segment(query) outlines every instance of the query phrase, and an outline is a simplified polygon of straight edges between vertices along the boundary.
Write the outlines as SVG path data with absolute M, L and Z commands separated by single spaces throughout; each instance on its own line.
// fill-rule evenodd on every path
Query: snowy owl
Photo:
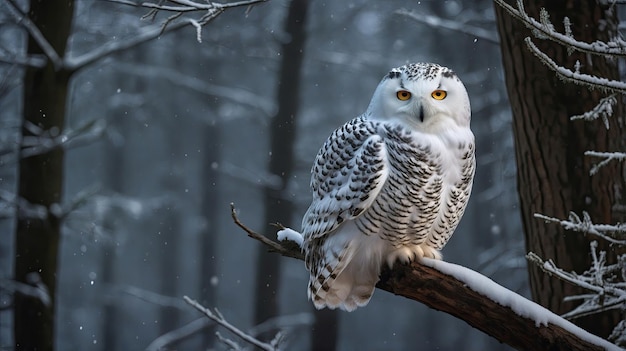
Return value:
M 428 63 L 415 63 L 392 69 L 380 82 L 365 113 L 335 130 L 320 149 L 313 164 L 311 184 L 313 199 L 302 221 L 302 232 L 306 266 L 310 274 L 308 293 L 316 308 L 339 308 L 349 311 L 367 304 L 373 293 L 383 262 L 392 266 L 396 260 L 406 263 L 424 257 L 441 259 L 440 251 L 455 230 L 463 214 L 471 191 L 475 169 L 474 136 L 470 129 L 470 103 L 465 87 L 453 71 L 440 65 Z

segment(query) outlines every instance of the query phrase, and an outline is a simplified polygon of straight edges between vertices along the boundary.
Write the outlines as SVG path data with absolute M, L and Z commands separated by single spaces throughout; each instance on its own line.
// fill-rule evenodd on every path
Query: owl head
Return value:
M 452 126 L 463 127 L 469 127 L 470 121 L 470 104 L 467 92 L 463 84 L 453 71 L 448 68 L 433 63 L 413 63 L 392 69 L 382 80 L 376 89 L 368 108 L 368 118 L 383 120 L 396 120 L 408 124 L 418 131 L 436 133 Z

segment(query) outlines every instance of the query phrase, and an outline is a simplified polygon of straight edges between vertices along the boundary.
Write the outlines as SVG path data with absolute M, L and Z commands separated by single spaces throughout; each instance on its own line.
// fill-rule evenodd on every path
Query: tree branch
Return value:
M 494 31 L 490 31 L 480 27 L 470 25 L 466 23 L 459 22 L 458 20 L 449 20 L 438 17 L 412 11 L 405 9 L 401 9 L 394 12 L 407 17 L 417 22 L 422 23 L 435 28 L 443 28 L 485 40 L 487 42 L 494 44 L 499 44 L 499 40 L 496 33 Z
M 178 9 L 170 9 L 148 2 L 140 3 L 136 3 L 129 1 L 121 1 L 109 0 L 111 1 L 127 5 L 150 8 L 153 5 L 158 6 L 145 16 L 152 17 L 160 10 L 169 11 L 174 11 L 175 15 L 168 17 L 162 24 L 150 26 L 141 30 L 138 34 L 128 40 L 122 41 L 114 40 L 78 57 L 66 59 L 65 64 L 66 69 L 72 72 L 76 71 L 92 63 L 110 55 L 136 46 L 156 38 L 168 31 L 172 31 L 194 23 L 188 19 L 187 20 L 174 22 L 174 20 L 181 16 L 183 12 L 202 11 L 208 11 L 200 20 L 195 21 L 202 26 L 207 24 L 225 11 L 230 8 L 246 6 L 250 6 L 268 0 L 251 0 L 229 3 L 217 3 L 213 2 L 201 3 L 177 0 L 172 2 L 179 3 L 184 3 L 185 11 Z
M 397 264 L 391 269 L 384 265 L 377 288 L 420 302 L 434 309 L 445 312 L 454 316 L 500 341 L 520 350 L 621 350 L 616 345 L 589 333 L 537 304 L 518 295 L 476 272 L 464 267 L 442 261 L 424 259 L 420 262 L 413 262 L 407 265 Z M 268 247 L 270 252 L 277 252 L 284 256 L 303 260 L 303 255 L 297 244 L 285 241 L 277 242 L 253 231 L 244 225 L 237 216 L 234 205 L 230 204 L 233 221 L 252 238 L 258 240 Z
M 565 34 L 560 33 L 555 30 L 548 17 L 547 12 L 542 11 L 542 18 L 538 21 L 528 15 L 521 0 L 517 1 L 517 9 L 509 5 L 503 0 L 493 0 L 512 16 L 520 21 L 530 29 L 537 38 L 550 40 L 566 47 L 571 50 L 575 50 L 586 53 L 597 55 L 626 56 L 626 47 L 622 40 L 605 43 L 598 41 L 592 43 L 588 43 L 575 40 L 568 31 L 569 19 L 564 19 L 566 30 Z
M 209 318 L 239 337 L 248 343 L 266 351 L 274 351 L 278 350 L 277 346 L 273 341 L 269 344 L 261 341 L 247 334 L 228 322 L 220 312 L 216 309 L 213 311 L 201 305 L 201 304 L 185 295 L 183 300 Z M 231 345 L 232 341 L 221 338 L 219 334 L 216 335 L 223 341 L 234 347 L 235 343 Z
M 11 14 L 15 17 L 18 22 L 22 24 L 44 53 L 52 62 L 55 68 L 58 69 L 62 68 L 63 62 L 61 58 L 34 23 L 30 19 L 19 7 L 14 0 L 7 0 Z
M 603 91 L 609 91 L 626 94 L 626 83 L 623 82 L 581 73 L 577 69 L 573 71 L 567 68 L 560 66 L 547 55 L 540 50 L 532 41 L 529 36 L 524 40 L 529 50 L 545 65 L 550 69 L 556 73 L 558 77 L 567 82 L 586 86 L 591 89 L 599 89 Z

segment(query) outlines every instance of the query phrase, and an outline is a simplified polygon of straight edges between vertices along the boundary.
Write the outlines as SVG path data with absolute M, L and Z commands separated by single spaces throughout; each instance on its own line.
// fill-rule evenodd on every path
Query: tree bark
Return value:
M 45 215 L 35 217 L 29 214 L 22 208 L 18 209 L 16 232 L 15 279 L 20 282 L 27 283 L 38 275 L 50 294 L 50 304 L 46 305 L 37 299 L 16 293 L 15 297 L 14 324 L 14 339 L 17 350 L 52 350 L 54 346 L 54 318 L 57 265 L 61 221 L 51 209 L 60 204 L 63 191 L 63 182 L 64 152 L 62 148 L 56 148 L 40 155 L 22 158 L 20 153 L 18 187 L 18 196 L 29 203 L 42 206 L 47 210 Z M 35 137 L 30 126 L 34 126 L 54 137 L 64 130 L 69 76 L 68 72 L 56 69 L 49 59 L 47 65 L 42 68 L 26 67 L 23 89 L 23 109 L 22 138 Z M 72 0 L 48 0 L 44 1 L 31 1 L 28 16 L 59 55 L 63 57 L 70 32 L 74 8 Z M 29 37 L 27 49 L 29 55 L 42 55 L 43 51 L 33 39 Z
M 512 110 L 518 172 L 518 185 L 527 251 L 533 252 L 545 259 L 553 259 L 563 270 L 582 272 L 590 267 L 589 241 L 593 239 L 534 218 L 535 213 L 566 219 L 570 210 L 577 213 L 588 212 L 595 223 L 617 223 L 626 220 L 626 214 L 619 211 L 616 205 L 626 199 L 625 170 L 616 162 L 604 168 L 595 176 L 588 175 L 594 160 L 584 156 L 586 150 L 617 151 L 625 150 L 626 130 L 618 118 L 611 119 L 611 128 L 607 131 L 602 122 L 570 121 L 569 117 L 591 110 L 603 96 L 602 92 L 562 82 L 525 47 L 524 38 L 531 37 L 536 45 L 560 65 L 573 68 L 578 60 L 582 66 L 581 72 L 621 80 L 615 62 L 600 56 L 587 55 L 575 52 L 569 56 L 566 48 L 547 40 L 535 39 L 527 28 L 495 4 L 507 88 Z M 566 16 L 571 20 L 574 39 L 587 42 L 612 38 L 617 29 L 617 19 L 614 11 L 594 1 L 548 0 L 526 3 L 526 11 L 533 17 L 539 20 L 539 10 L 543 7 L 547 10 L 556 29 L 563 33 L 562 19 Z M 530 282 L 533 299 L 542 305 L 559 314 L 565 313 L 574 307 L 573 302 L 564 302 L 563 297 L 585 293 L 581 289 L 549 276 L 533 265 L 529 265 Z M 620 318 L 619 312 L 599 314 L 576 320 L 579 325 L 597 335 L 607 337 Z M 620 117 L 622 109 L 616 105 L 615 115 Z M 615 250 L 606 244 L 602 249 L 609 251 Z
M 270 148 L 269 173 L 281 177 L 282 183 L 279 189 L 269 187 L 265 189 L 264 201 L 265 205 L 264 223 L 280 222 L 291 223 L 293 205 L 286 190 L 294 168 L 294 145 L 297 114 L 299 107 L 299 91 L 303 54 L 306 37 L 305 27 L 308 4 L 308 0 L 291 0 L 285 24 L 285 31 L 289 37 L 282 45 L 277 97 L 278 103 L 278 110 L 277 115 L 273 117 L 270 127 Z M 264 249 L 260 248 L 258 254 L 256 290 L 256 299 L 254 321 L 259 324 L 278 314 L 278 307 L 277 290 L 280 279 L 280 257 L 275 255 L 267 255 Z

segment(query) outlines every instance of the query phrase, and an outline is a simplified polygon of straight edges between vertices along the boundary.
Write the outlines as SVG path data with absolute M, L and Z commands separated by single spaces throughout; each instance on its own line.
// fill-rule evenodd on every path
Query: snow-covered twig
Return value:
M 498 36 L 495 32 L 479 27 L 460 22 L 457 20 L 453 21 L 434 16 L 407 10 L 408 9 L 401 9 L 394 12 L 407 17 L 418 22 L 437 28 L 442 28 L 458 32 L 477 38 L 482 39 L 493 44 L 499 44 Z
M 210 321 L 203 317 L 204 318 L 199 318 L 181 327 L 166 333 L 153 340 L 145 349 L 147 351 L 158 351 L 171 349 L 172 345 L 190 337 L 214 324 L 212 321 Z
M 582 300 L 583 302 L 571 311 L 565 313 L 562 317 L 569 319 L 573 319 L 617 308 L 624 308 L 626 301 L 626 292 L 622 275 L 625 268 L 623 262 L 624 257 L 614 264 L 606 265 L 606 253 L 602 250 L 598 255 L 596 241 L 590 242 L 590 251 L 592 258 L 592 264 L 590 269 L 580 274 L 573 272 L 567 272 L 560 268 L 551 260 L 545 261 L 536 254 L 531 252 L 527 256 L 528 260 L 538 266 L 545 272 L 567 282 L 572 285 L 588 290 L 591 294 L 583 294 L 566 297 L 564 301 Z
M 580 73 L 558 65 L 548 56 L 539 49 L 532 41 L 529 37 L 525 38 L 525 42 L 530 51 L 543 63 L 557 74 L 558 77 L 567 82 L 583 85 L 593 89 L 605 90 L 626 94 L 626 83 L 601 77 Z
M 594 235 L 607 241 L 613 244 L 626 245 L 626 240 L 621 238 L 626 237 L 626 223 L 616 224 L 617 225 L 603 224 L 594 224 L 586 211 L 583 211 L 583 216 L 582 220 L 575 212 L 570 212 L 568 220 L 564 220 L 535 213 L 533 217 L 541 219 L 546 221 L 560 224 L 564 229 Z
M 580 115 L 571 116 L 570 120 L 578 120 L 593 121 L 601 117 L 606 129 L 609 130 L 609 122 L 608 118 L 613 115 L 613 106 L 617 104 L 616 94 L 613 94 L 601 99 L 597 105 L 591 110 L 584 113 Z
M 215 308 L 213 312 L 196 301 L 192 299 L 187 296 L 183 296 L 185 302 L 192 306 L 199 311 L 209 318 L 225 328 L 246 342 L 263 350 L 270 351 L 276 351 L 280 349 L 275 345 L 266 343 L 259 340 L 242 331 L 233 325 L 228 322 L 220 312 Z
M 610 161 L 614 160 L 620 162 L 626 160 L 626 153 L 620 152 L 604 152 L 590 151 L 586 151 L 584 155 L 588 156 L 601 158 L 605 159 L 596 164 L 592 167 L 590 171 L 590 175 L 596 175 L 600 168 L 607 165 Z
M 511 15 L 519 20 L 532 30 L 535 36 L 541 39 L 548 39 L 566 47 L 572 49 L 582 52 L 591 54 L 607 56 L 626 56 L 626 46 L 623 40 L 616 39 L 616 41 L 604 42 L 597 41 L 592 43 L 588 43 L 575 40 L 570 33 L 563 34 L 556 31 L 550 22 L 546 12 L 542 9 L 542 15 L 539 21 L 529 16 L 526 12 L 522 0 L 517 0 L 517 9 L 509 5 L 503 0 L 494 0 L 497 4 L 505 10 Z M 565 25 L 566 29 L 569 26 Z
M 159 35 L 168 30 L 173 29 L 172 26 L 178 27 L 186 25 L 193 25 L 196 29 L 197 42 L 201 42 L 201 31 L 204 26 L 228 9 L 236 7 L 249 7 L 268 0 L 247 0 L 236 2 L 224 3 L 220 3 L 208 1 L 204 2 L 198 2 L 190 0 L 169 0 L 154 2 L 149 1 L 137 2 L 113 0 L 108 1 L 139 7 L 150 9 L 148 13 L 141 18 L 144 19 L 154 20 L 160 11 L 174 13 L 167 17 L 160 26 L 160 30 Z M 205 12 L 203 15 L 196 19 L 187 19 L 176 22 L 177 19 L 181 18 L 184 13 Z

